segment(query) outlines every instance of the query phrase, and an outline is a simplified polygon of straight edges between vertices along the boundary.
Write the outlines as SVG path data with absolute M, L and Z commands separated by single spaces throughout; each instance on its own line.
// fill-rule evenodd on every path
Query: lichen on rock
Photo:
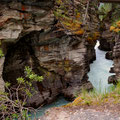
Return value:
M 18 1 L 0 2 L 0 7 L 6 9 L 0 9 L 1 15 L 2 15 L 1 20 L 1 27 L 0 31 L 2 43 L 2 46 L 4 50 L 5 55 L 5 59 L 3 73 L 3 79 L 10 82 L 14 84 L 17 77 L 24 76 L 24 68 L 27 64 L 32 68 L 34 72 L 40 75 L 43 75 L 44 79 L 42 83 L 37 83 L 33 84 L 33 85 L 39 93 L 35 94 L 33 93 L 32 99 L 28 99 L 27 105 L 37 107 L 42 104 L 46 104 L 51 102 L 58 97 L 57 96 L 61 94 L 70 99 L 74 98 L 76 92 L 80 92 L 84 85 L 87 89 L 91 89 L 92 87 L 91 83 L 88 80 L 87 74 L 89 70 L 89 65 L 95 58 L 95 52 L 94 48 L 95 42 L 91 42 L 94 44 L 90 44 L 87 40 L 87 38 L 92 36 L 92 40 L 98 39 L 96 32 L 98 28 L 98 22 L 96 10 L 98 9 L 94 6 L 99 4 L 97 0 L 92 0 L 89 5 L 90 5 L 86 14 L 87 2 L 80 1 L 81 4 L 76 0 L 75 3 L 76 6 L 79 11 L 81 10 L 80 21 L 84 22 L 84 16 L 86 16 L 85 19 L 86 22 L 83 24 L 84 32 L 79 29 L 77 33 L 73 33 L 69 34 L 63 27 L 53 13 L 54 1 L 47 0 L 39 1 L 36 0 L 32 1 Z M 77 24 L 74 24 L 79 28 Z M 69 11 L 71 10 L 69 7 Z

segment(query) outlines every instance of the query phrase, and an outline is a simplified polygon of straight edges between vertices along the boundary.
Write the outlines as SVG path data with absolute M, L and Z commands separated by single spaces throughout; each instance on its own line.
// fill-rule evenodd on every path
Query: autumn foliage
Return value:
M 57 0 L 56 3 L 59 7 L 56 8 L 54 12 L 56 17 L 57 17 L 57 20 L 58 18 L 60 22 L 65 29 L 66 30 L 69 32 L 70 32 L 75 35 L 83 35 L 84 33 L 84 29 L 82 27 L 82 22 L 80 20 L 81 15 L 79 11 L 78 11 L 75 7 L 73 11 L 71 11 L 72 7 L 70 1 L 68 0 L 64 1 L 60 0 Z
M 56 0 L 56 6 L 57 6 L 55 10 L 54 9 L 54 13 L 56 17 L 59 21 L 60 25 L 62 25 L 63 29 L 68 33 L 70 34 L 68 35 L 74 35 L 82 37 L 84 36 L 85 39 L 83 39 L 87 41 L 91 44 L 94 44 L 100 35 L 99 32 L 92 31 L 88 30 L 89 28 L 88 23 L 85 22 L 83 18 L 85 15 L 83 14 L 86 14 L 82 12 L 84 11 L 81 11 L 79 7 L 77 8 L 78 7 L 73 4 L 75 3 L 71 3 L 71 0 Z
M 120 32 L 120 21 L 118 21 L 115 23 L 116 24 L 110 27 L 110 31 L 112 31 L 118 33 Z

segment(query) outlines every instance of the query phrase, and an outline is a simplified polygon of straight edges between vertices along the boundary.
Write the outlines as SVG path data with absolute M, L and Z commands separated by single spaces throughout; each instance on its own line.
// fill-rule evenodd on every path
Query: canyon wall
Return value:
M 2 48 L 4 52 L 5 56 L 4 66 L 3 71 L 1 71 L 4 81 L 9 81 L 12 85 L 16 84 L 16 78 L 21 77 L 19 76 L 24 76 L 24 70 L 25 66 L 30 66 L 35 73 L 44 77 L 43 81 L 39 83 L 32 83 L 38 93 L 33 93 L 33 96 L 28 100 L 27 105 L 30 106 L 37 107 L 42 104 L 46 104 L 51 102 L 56 99 L 57 95 L 63 95 L 67 98 L 70 99 L 74 98 L 76 94 L 80 92 L 83 87 L 89 90 L 92 89 L 92 85 L 88 80 L 87 74 L 89 70 L 89 65 L 95 58 L 95 52 L 94 48 L 95 42 L 92 41 L 97 37 L 91 38 L 89 42 L 89 36 L 98 30 L 97 9 L 95 6 L 98 4 L 97 0 L 92 0 L 89 7 L 87 9 L 88 1 L 82 1 L 76 0 L 75 4 L 80 7 L 82 4 L 81 20 L 82 22 L 87 21 L 83 25 L 83 29 L 87 28 L 84 35 L 80 35 L 70 34 L 65 31 L 59 23 L 55 17 L 53 13 L 54 1 L 50 0 L 29 0 L 23 1 L 25 0 L 20 0 L 12 2 L 12 0 L 2 0 L 0 3 L 0 17 L 1 15 L 0 24 L 0 40 L 2 43 Z M 79 1 L 81 4 L 80 6 Z
M 108 78 L 108 82 L 111 83 L 117 84 L 116 83 L 120 78 L 120 67 L 119 60 L 120 62 L 119 56 L 120 52 L 119 51 L 120 47 L 119 43 L 120 44 L 119 32 L 118 31 L 114 32 L 116 31 L 112 32 L 114 31 L 110 30 L 111 26 L 114 26 L 115 25 L 118 20 L 119 22 L 120 14 L 119 16 L 120 9 L 119 11 L 120 5 L 116 4 L 111 4 L 112 8 L 111 6 L 111 10 L 109 10 L 109 11 L 106 15 L 104 19 L 102 21 L 100 27 L 101 25 L 100 29 L 101 33 L 100 43 L 100 47 L 98 47 L 102 50 L 109 51 L 106 54 L 106 58 L 114 61 L 113 69 L 112 67 L 110 71 L 111 72 L 116 74 L 114 75 L 113 75 Z

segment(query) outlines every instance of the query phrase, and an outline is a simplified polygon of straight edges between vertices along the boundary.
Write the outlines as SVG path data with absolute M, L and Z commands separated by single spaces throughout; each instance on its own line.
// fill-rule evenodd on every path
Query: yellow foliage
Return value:
M 82 23 L 80 22 L 81 23 L 77 23 L 73 26 L 76 28 L 80 28 Z
M 77 105 L 81 103 L 82 101 L 81 97 L 77 97 L 73 102 L 73 105 Z
M 79 35 L 83 35 L 84 31 L 85 30 L 81 29 L 79 30 L 74 32 L 74 34 Z
M 77 21 L 67 20 L 65 18 L 63 22 L 62 22 L 65 27 L 69 30 L 75 31 L 76 30 L 77 30 L 81 28 L 81 24 L 83 23 Z
M 115 26 L 111 26 L 110 29 L 110 31 L 113 31 L 117 33 L 120 32 L 120 21 L 116 22 Z
M 81 18 L 80 17 L 80 13 L 77 13 L 76 18 L 77 19 Z
M 85 31 L 81 28 L 82 22 L 81 22 L 77 19 L 80 17 L 80 13 L 77 13 L 76 18 L 75 20 L 74 18 L 74 20 L 65 16 L 61 17 L 61 21 L 63 25 L 67 30 L 71 31 L 71 33 L 78 35 L 82 35 L 84 32 Z
M 113 26 L 112 26 L 110 27 L 110 31 L 112 31 L 116 28 Z
M 94 37 L 100 37 L 100 33 L 99 32 L 95 32 L 94 35 Z
M 120 28 L 120 24 L 116 25 Z
M 98 39 L 99 36 L 100 38 L 100 33 L 99 32 L 95 32 L 95 33 L 90 34 L 87 38 L 88 43 L 91 44 L 95 44 L 97 39 Z
M 60 0 L 56 0 L 57 5 L 58 4 L 61 4 L 63 2 Z
M 66 60 L 64 61 L 65 65 L 69 65 L 69 60 Z
M 49 77 L 50 77 L 51 73 L 50 72 L 46 72 L 46 76 Z
M 94 40 L 91 38 L 93 37 L 88 36 L 87 40 L 90 41 Z
M 115 25 L 120 25 L 120 21 L 119 21 L 115 23 L 117 24 Z
M 99 32 L 95 32 L 94 34 L 93 32 L 93 40 L 95 41 L 100 37 L 100 33 Z
M 117 28 L 112 31 L 116 32 L 119 32 L 120 30 L 119 28 Z

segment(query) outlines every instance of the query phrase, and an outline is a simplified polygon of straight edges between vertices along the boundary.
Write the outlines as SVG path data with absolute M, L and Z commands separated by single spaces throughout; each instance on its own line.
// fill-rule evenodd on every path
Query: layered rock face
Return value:
M 112 82 L 115 83 L 118 81 L 119 81 L 120 77 L 120 39 L 119 35 L 116 35 L 115 44 L 113 51 L 113 56 L 114 60 L 113 58 L 114 64 L 114 68 L 115 76 L 112 76 L 111 79 Z
M 101 23 L 101 27 L 100 30 L 101 28 L 101 33 L 100 44 L 99 49 L 106 51 L 112 51 L 115 43 L 114 41 L 115 37 L 115 34 L 110 32 L 110 29 L 111 23 L 107 21 L 105 21 Z
M 105 59 L 109 59 L 112 60 L 113 58 L 112 54 L 113 52 L 113 48 L 115 44 L 115 34 L 110 31 L 110 27 L 112 23 L 111 22 L 111 17 L 110 19 L 111 15 L 110 17 L 109 13 L 106 19 L 102 21 L 100 31 L 101 31 L 100 44 L 99 49 L 103 50 L 104 51 L 109 51 L 107 52 L 105 57 L 107 58 Z M 108 20 L 109 18 L 109 22 Z
M 93 61 L 95 58 L 94 44 L 89 44 L 85 37 L 81 36 L 76 36 L 73 34 L 68 34 L 62 29 L 60 29 L 56 19 L 52 11 L 53 5 L 54 7 L 54 2 L 50 0 L 45 0 L 39 1 L 35 0 L 21 1 L 15 2 L 7 1 L 3 0 L 0 5 L 1 20 L 0 21 L 1 28 L 0 30 L 2 45 L 5 54 L 5 60 L 3 72 L 3 79 L 10 82 L 14 85 L 17 77 L 24 76 L 24 66 L 30 66 L 33 70 L 33 71 L 39 75 L 43 75 L 44 79 L 42 83 L 34 83 L 33 85 L 37 91 L 37 93 L 33 93 L 33 96 L 28 101 L 27 105 L 30 106 L 37 107 L 43 104 L 52 102 L 57 96 L 61 94 L 68 98 L 74 98 L 75 94 L 79 92 L 84 87 L 88 89 L 92 89 L 92 85 L 87 81 L 88 79 L 87 74 L 89 70 L 89 63 Z M 87 24 L 90 24 L 89 32 L 86 31 L 86 34 L 83 36 L 87 36 L 90 31 L 98 28 L 98 23 L 97 19 L 92 19 L 92 14 L 95 10 L 94 6 L 89 8 L 89 14 L 87 14 Z M 93 1 L 96 6 L 97 1 Z M 88 3 L 84 3 L 86 7 Z M 86 11 L 86 9 L 83 10 Z
M 103 50 L 108 51 L 106 54 L 106 58 L 114 61 L 114 67 L 112 67 L 110 71 L 111 73 L 115 73 L 115 75 L 113 75 L 108 78 L 108 82 L 111 83 L 117 84 L 116 83 L 118 79 L 119 81 L 120 76 L 120 72 L 119 57 L 119 35 L 116 34 L 118 33 L 112 32 L 110 30 L 110 26 L 112 26 L 115 20 L 116 21 L 120 16 L 119 14 L 120 10 L 119 12 L 120 5 L 116 4 L 112 4 L 112 6 L 111 10 L 107 13 L 105 18 L 103 20 L 101 24 L 101 36 L 102 34 L 100 41 L 100 46 L 99 48 Z
M 106 54 L 106 59 L 108 59 L 112 60 L 113 58 L 112 54 L 113 52 L 113 48 L 115 44 L 115 36 L 116 36 L 113 31 L 112 33 L 110 30 L 111 24 L 112 26 L 114 19 L 115 21 L 115 16 L 117 20 L 117 16 L 118 17 L 116 10 L 118 10 L 118 8 L 116 8 L 116 4 L 111 4 L 107 5 L 109 4 L 104 4 L 104 6 L 102 10 L 100 8 L 100 12 L 103 13 L 99 16 L 102 16 L 103 19 L 102 20 L 100 23 L 100 32 L 101 30 L 100 44 L 99 49 L 106 51 L 108 51 Z M 105 11 L 102 11 L 103 10 Z

